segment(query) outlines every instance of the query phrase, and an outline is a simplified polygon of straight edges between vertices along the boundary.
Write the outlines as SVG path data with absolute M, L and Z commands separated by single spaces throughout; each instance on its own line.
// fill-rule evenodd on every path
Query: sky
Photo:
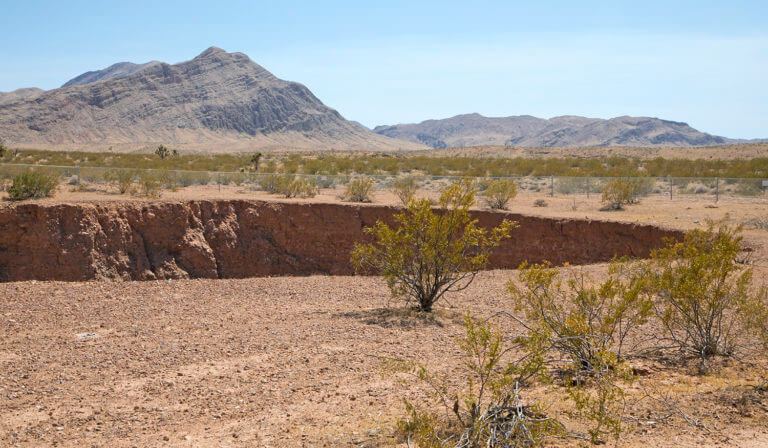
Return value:
M 685 122 L 702 131 L 733 138 L 768 138 L 768 1 L 674 1 L 424 1 L 200 1 L 147 1 L 113 2 L 0 0 L 0 92 L 24 87 L 55 88 L 83 72 L 104 68 L 120 60 L 141 63 L 156 60 L 173 63 L 189 60 L 210 46 L 242 52 L 278 77 L 306 85 L 318 98 L 347 118 L 370 126 L 414 122 L 476 112 L 488 116 L 532 115 L 544 118 L 569 114 L 605 118 L 624 115 L 649 116 Z

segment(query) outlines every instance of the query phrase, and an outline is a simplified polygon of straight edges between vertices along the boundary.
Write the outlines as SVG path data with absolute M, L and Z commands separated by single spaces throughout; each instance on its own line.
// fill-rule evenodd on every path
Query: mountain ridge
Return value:
M 344 118 L 335 110 L 325 105 L 304 85 L 280 79 L 242 53 L 229 53 L 217 47 L 210 47 L 191 60 L 172 65 L 164 63 L 135 64 L 127 69 L 142 68 L 118 76 L 108 68 L 91 77 L 80 78 L 83 83 L 37 93 L 32 100 L 19 98 L 0 105 L 0 134 L 9 143 L 19 147 L 101 150 L 114 146 L 119 150 L 142 150 L 161 143 L 186 149 L 212 152 L 249 151 L 261 148 L 393 150 L 402 149 L 423 149 L 422 145 L 392 139 L 374 133 Z
M 605 119 L 566 115 L 545 119 L 527 115 L 503 117 L 486 117 L 477 113 L 458 115 L 450 118 L 426 120 L 418 123 L 376 126 L 373 131 L 382 135 L 407 141 L 422 143 L 433 148 L 480 146 L 562 147 L 583 146 L 706 146 L 741 143 L 746 140 L 731 139 L 702 132 L 690 127 L 687 123 L 651 117 L 641 117 L 623 116 Z

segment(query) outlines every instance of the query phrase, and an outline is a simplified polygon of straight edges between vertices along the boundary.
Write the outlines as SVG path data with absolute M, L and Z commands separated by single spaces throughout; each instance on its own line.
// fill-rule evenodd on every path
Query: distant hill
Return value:
M 37 88 L 21 88 L 11 92 L 0 92 L 0 104 L 16 101 L 22 99 L 32 98 L 44 92 L 44 90 Z
M 576 116 L 562 116 L 549 119 L 543 119 L 531 116 L 487 117 L 475 113 L 439 120 L 429 120 L 416 124 L 403 124 L 375 127 L 374 132 L 389 137 L 426 145 L 435 148 L 502 145 L 532 147 L 620 146 L 707 146 L 743 142 L 744 140 L 729 139 L 701 132 L 684 123 L 646 117 L 633 117 L 625 116 L 608 119 L 599 119 Z
M 62 85 L 62 87 L 67 87 L 75 85 L 82 85 L 109 79 L 121 78 L 130 75 L 148 67 L 152 67 L 163 63 L 156 61 L 152 61 L 144 64 L 136 64 L 128 62 L 120 62 L 112 65 L 106 69 L 86 72 L 70 80 Z
M 30 96 L 18 94 L 0 104 L 0 134 L 10 146 L 34 148 L 104 150 L 109 147 L 119 150 L 147 150 L 160 143 L 180 148 L 210 152 L 250 151 L 261 148 L 290 149 L 344 149 L 377 150 L 420 149 L 424 145 L 387 138 L 345 119 L 336 111 L 326 106 L 303 85 L 279 79 L 241 53 L 230 53 L 212 46 L 190 61 L 173 65 L 157 62 L 142 64 L 119 63 L 103 70 L 86 73 L 68 82 L 62 88 L 35 92 Z

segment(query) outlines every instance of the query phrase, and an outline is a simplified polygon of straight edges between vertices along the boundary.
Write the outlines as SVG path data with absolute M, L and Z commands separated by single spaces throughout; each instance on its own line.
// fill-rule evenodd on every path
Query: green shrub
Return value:
M 474 448 L 497 447 L 536 447 L 548 439 L 566 437 L 565 427 L 557 420 L 546 416 L 536 403 L 523 403 L 520 390 L 521 374 L 519 363 L 504 359 L 511 352 L 505 347 L 502 335 L 487 323 L 475 323 L 468 314 L 464 320 L 465 336 L 458 341 L 464 357 L 458 379 L 465 384 L 462 388 L 455 388 L 456 378 L 441 378 L 429 371 L 424 365 L 399 361 L 392 362 L 392 371 L 409 373 L 428 385 L 434 392 L 433 399 L 423 404 L 413 404 L 405 399 L 406 415 L 397 422 L 397 430 L 409 442 L 415 442 L 420 448 L 446 448 L 461 447 Z
M 414 197 L 418 187 L 416 180 L 413 176 L 403 176 L 395 179 L 394 181 L 392 190 L 404 206 Z
M 632 371 L 625 359 L 624 344 L 627 337 L 645 323 L 652 314 L 652 302 L 646 291 L 640 267 L 622 260 L 616 260 L 610 266 L 608 279 L 596 285 L 583 273 L 574 273 L 564 279 L 559 269 L 546 264 L 521 265 L 519 275 L 520 286 L 511 281 L 507 284 L 517 310 L 525 316 L 519 319 L 528 332 L 518 339 L 529 358 L 543 360 L 553 352 L 557 359 L 565 359 L 568 376 L 564 384 L 578 414 L 592 423 L 589 431 L 592 442 L 599 442 L 606 433 L 618 438 L 621 431 L 621 411 L 624 393 L 620 383 L 633 381 Z
M 155 171 L 148 171 L 144 170 L 139 173 L 138 178 L 138 182 L 140 189 L 138 193 L 146 197 L 156 198 L 160 196 L 163 188 L 166 182 L 165 176 L 161 172 Z
M 634 187 L 630 181 L 619 179 L 608 182 L 602 190 L 602 202 L 607 204 L 606 209 L 611 210 L 621 210 L 624 205 L 631 204 L 633 200 Z
M 164 159 L 170 156 L 171 154 L 170 150 L 165 146 L 161 144 L 156 148 L 155 153 L 160 159 Z
M 112 169 L 104 172 L 104 180 L 109 183 L 113 183 L 117 185 L 120 194 L 124 194 L 129 191 L 137 175 L 136 170 L 124 169 Z
M 517 195 L 518 187 L 516 183 L 508 180 L 497 180 L 489 183 L 486 188 L 482 193 L 486 201 L 490 208 L 506 210 L 509 202 Z
M 741 339 L 748 317 L 743 311 L 753 305 L 756 297 L 749 292 L 752 278 L 752 270 L 742 268 L 737 261 L 741 248 L 742 237 L 738 235 L 739 228 L 734 229 L 710 222 L 706 230 L 697 229 L 686 232 L 683 241 L 667 240 L 666 247 L 653 251 L 648 265 L 647 278 L 649 289 L 656 295 L 655 310 L 666 331 L 669 341 L 682 351 L 700 359 L 702 371 L 706 369 L 708 359 L 718 355 L 731 355 Z
M 34 198 L 52 197 L 59 182 L 59 176 L 52 172 L 39 169 L 27 169 L 20 174 L 14 177 L 12 183 L 7 189 L 9 199 L 16 201 Z
M 352 202 L 372 202 L 371 196 L 374 190 L 375 180 L 368 177 L 359 177 L 351 180 L 347 183 L 345 192 L 343 196 L 344 200 Z
M 364 230 L 373 237 L 374 242 L 366 244 L 357 243 L 352 253 L 352 263 L 358 271 L 375 272 L 384 276 L 393 296 L 404 297 L 408 303 L 413 302 L 420 311 L 431 311 L 433 305 L 447 292 L 463 290 L 470 284 L 478 271 L 487 265 L 489 252 L 504 239 L 509 237 L 509 231 L 517 225 L 507 220 L 491 231 L 477 227 L 477 220 L 471 217 L 469 208 L 474 202 L 475 191 L 470 180 L 466 179 L 444 189 L 439 200 L 439 211 L 435 212 L 427 199 L 409 201 L 406 209 L 394 217 L 398 224 L 396 230 L 381 221 Z

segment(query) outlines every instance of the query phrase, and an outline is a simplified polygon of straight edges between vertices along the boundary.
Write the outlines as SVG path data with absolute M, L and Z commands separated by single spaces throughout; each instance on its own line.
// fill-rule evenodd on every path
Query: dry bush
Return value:
M 372 202 L 371 196 L 374 190 L 375 181 L 371 178 L 367 177 L 361 177 L 350 180 L 346 187 L 345 192 L 343 196 L 344 200 L 352 202 Z
M 20 174 L 14 177 L 10 186 L 7 187 L 7 192 L 10 200 L 18 201 L 28 199 L 49 197 L 53 195 L 59 182 L 59 175 L 51 171 L 40 169 L 26 169 Z
M 518 187 L 516 183 L 508 180 L 496 180 L 487 184 L 486 188 L 482 193 L 486 201 L 490 208 L 506 210 L 509 202 L 517 195 Z
M 548 202 L 546 200 L 542 199 L 536 199 L 533 204 L 536 207 L 546 207 L 548 206 Z
M 156 198 L 160 196 L 164 185 L 164 178 L 160 172 L 150 171 L 141 171 L 138 176 L 138 184 L 140 189 L 138 193 L 147 197 Z
M 405 210 L 394 217 L 399 226 L 393 229 L 381 221 L 364 230 L 375 239 L 373 243 L 356 244 L 351 257 L 356 270 L 377 273 L 383 276 L 394 296 L 403 297 L 409 302 L 414 302 L 419 310 L 428 311 L 446 292 L 462 290 L 469 286 L 478 271 L 487 265 L 489 253 L 503 239 L 509 237 L 509 232 L 517 224 L 506 220 L 491 231 L 477 227 L 477 220 L 471 217 L 469 208 L 474 202 L 474 191 L 471 180 L 466 179 L 444 189 L 440 197 L 438 212 L 434 211 L 429 201 L 425 199 L 409 201 Z
M 399 177 L 394 180 L 392 190 L 404 206 L 410 201 L 414 197 L 418 187 L 416 180 L 413 176 L 402 176 L 404 177 Z

